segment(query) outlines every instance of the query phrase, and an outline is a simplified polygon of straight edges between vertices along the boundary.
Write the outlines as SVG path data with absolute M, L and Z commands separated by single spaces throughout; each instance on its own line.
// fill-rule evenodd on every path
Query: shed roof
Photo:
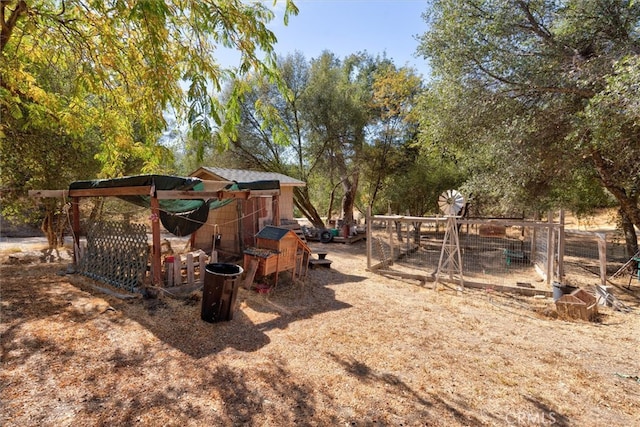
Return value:
M 282 239 L 286 234 L 290 232 L 295 235 L 291 230 L 283 228 L 272 226 L 266 226 L 256 234 L 256 237 L 269 240 L 273 240 L 278 241 Z
M 222 180 L 233 181 L 240 183 L 246 182 L 267 181 L 279 181 L 281 186 L 306 186 L 305 182 L 296 179 L 280 173 L 272 172 L 256 171 L 237 169 L 233 169 L 203 166 L 190 174 L 192 176 L 198 176 L 202 178 L 202 175 L 207 175 L 215 177 Z

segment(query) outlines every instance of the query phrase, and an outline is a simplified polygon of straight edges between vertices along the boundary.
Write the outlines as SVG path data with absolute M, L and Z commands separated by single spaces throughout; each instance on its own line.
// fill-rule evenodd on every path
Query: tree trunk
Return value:
M 625 245 L 626 253 L 627 257 L 631 257 L 638 252 L 638 246 L 637 235 L 633 223 L 629 219 L 625 212 L 620 208 L 619 213 L 621 217 L 621 225 L 625 238 Z
M 344 192 L 342 203 L 342 207 L 343 225 L 351 226 L 354 222 L 354 218 L 353 213 L 358 186 L 358 174 L 356 173 L 352 175 L 353 179 L 352 180 L 347 177 L 342 180 L 342 184 Z
M 294 187 L 294 202 L 296 206 L 301 212 L 312 224 L 316 228 L 325 228 L 325 225 L 319 214 L 313 204 L 311 203 L 307 188 L 308 187 Z
M 634 225 L 640 229 L 640 206 L 638 206 L 638 198 L 640 194 L 637 189 L 629 192 L 616 181 L 615 177 L 615 173 L 598 150 L 592 150 L 591 156 L 599 177 L 606 189 L 610 191 L 616 199 L 620 205 L 620 214 L 623 220 L 623 227 L 625 220 L 629 222 L 632 229 Z M 638 239 L 634 229 L 632 233 L 627 233 L 625 229 L 625 237 L 627 249 L 634 247 L 638 249 Z
M 48 243 L 49 249 L 55 249 L 64 244 L 63 236 L 67 224 L 65 215 L 57 212 L 58 208 L 58 203 L 56 199 L 45 203 L 45 216 L 42 222 L 41 227 L 42 232 L 46 235 Z
M 7 6 L 4 1 L 1 4 L 3 20 L 0 31 L 0 52 L 3 51 L 8 42 L 17 23 L 18 19 L 19 19 L 28 12 L 28 6 L 25 0 L 19 0 L 17 3 L 15 8 L 11 12 L 7 18 L 5 18 Z
M 98 197 L 93 199 L 93 206 L 90 213 L 88 220 L 89 223 L 92 223 L 101 219 L 104 205 L 104 198 L 102 197 Z
M 336 184 L 332 190 L 330 194 L 330 198 L 328 206 L 326 218 L 330 224 L 333 216 L 333 206 L 335 199 L 335 192 L 338 186 Z
M 403 242 L 402 223 L 401 221 L 394 221 L 395 226 L 396 230 L 396 234 L 398 241 L 402 243 Z

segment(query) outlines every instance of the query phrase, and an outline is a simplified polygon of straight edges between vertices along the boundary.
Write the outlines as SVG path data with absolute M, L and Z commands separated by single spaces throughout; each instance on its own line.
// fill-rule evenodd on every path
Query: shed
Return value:
M 311 250 L 304 241 L 302 241 L 294 231 L 285 228 L 270 226 L 265 226 L 256 236 L 256 246 L 248 248 L 244 251 L 244 268 L 249 270 L 249 266 L 252 260 L 256 260 L 258 264 L 256 272 L 256 276 L 260 277 L 275 273 L 275 283 L 277 283 L 279 272 L 291 270 L 294 277 L 297 273 L 300 276 L 306 272 L 307 264 L 310 257 Z
M 238 183 L 240 189 L 249 184 L 254 190 L 261 182 L 272 182 L 276 181 L 279 185 L 279 194 L 266 194 L 262 197 L 254 197 L 234 200 L 225 206 L 210 211 L 205 225 L 192 235 L 192 247 L 208 251 L 213 249 L 235 255 L 241 255 L 246 247 L 256 246 L 256 240 L 258 232 L 268 225 L 280 225 L 294 220 L 294 205 L 293 198 L 294 188 L 305 186 L 304 182 L 280 173 L 209 167 L 201 167 L 189 175 L 207 181 L 232 181 Z

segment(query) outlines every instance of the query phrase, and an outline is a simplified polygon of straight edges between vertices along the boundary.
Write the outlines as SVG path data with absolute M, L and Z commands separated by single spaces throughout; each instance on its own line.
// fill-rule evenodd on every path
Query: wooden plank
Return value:
M 151 191 L 151 186 L 132 186 L 128 187 L 90 188 L 87 189 L 57 190 L 29 190 L 28 195 L 35 198 L 89 197 L 100 197 L 119 196 L 142 195 L 150 195 Z M 235 191 L 219 190 L 195 191 L 189 190 L 185 191 L 177 190 L 158 190 L 156 193 L 159 200 L 188 199 L 246 199 L 254 197 L 261 197 L 276 196 L 280 194 L 280 190 L 239 190 Z
M 216 199 L 220 198 L 221 191 L 202 191 L 180 190 L 158 190 L 157 195 L 158 199 L 163 200 L 169 200 L 182 199 L 186 200 L 195 199 Z
M 165 258 L 165 273 L 166 283 L 167 287 L 172 287 L 175 285 L 174 270 L 174 261 L 170 262 L 168 262 Z
M 463 219 L 457 216 L 456 221 L 459 224 L 490 224 L 510 226 L 516 226 L 537 227 L 546 228 L 550 226 L 549 221 L 530 221 L 518 219 Z M 370 218 L 373 220 L 395 221 L 406 222 L 444 222 L 448 219 L 445 217 L 420 217 L 401 215 L 392 215 L 375 215 Z M 554 223 L 550 225 L 553 228 L 558 228 L 562 226 L 561 224 Z
M 155 286 L 161 286 L 162 282 L 161 261 L 160 223 L 160 207 L 158 199 L 152 196 L 150 201 L 152 214 L 151 218 L 152 240 L 153 244 L 152 251 L 152 284 Z
M 198 278 L 197 283 L 199 283 L 203 284 L 204 282 L 205 273 L 206 265 L 206 255 L 204 252 L 200 252 L 198 256 L 199 277 Z
M 219 191 L 207 191 L 175 190 L 158 190 L 157 193 L 158 199 L 165 200 L 183 199 L 187 200 L 192 199 L 247 199 L 251 197 L 260 197 L 263 192 L 249 191 L 251 190 L 228 191 L 223 190 Z
M 70 191 L 66 190 L 29 190 L 28 193 L 29 197 L 40 198 L 57 198 L 68 197 Z
M 243 287 L 246 289 L 250 289 L 251 286 L 255 278 L 256 273 L 258 268 L 259 262 L 256 258 L 251 258 L 249 264 L 244 281 L 243 282 Z
M 176 286 L 181 286 L 182 284 L 182 264 L 181 257 L 178 253 L 175 257 L 175 259 L 173 265 L 173 271 L 174 269 L 173 278 L 173 285 Z
M 187 285 L 191 285 L 195 283 L 195 277 L 194 258 L 193 253 L 187 253 L 186 256 L 187 281 Z
M 95 188 L 87 189 L 77 189 L 69 190 L 69 197 L 101 197 L 118 196 L 141 195 L 149 196 L 151 193 L 151 186 L 132 186 L 130 187 Z
M 427 281 L 433 281 L 432 277 L 424 275 L 412 274 L 391 270 L 385 269 L 377 269 L 376 272 L 381 275 L 388 276 L 400 277 L 420 281 L 422 285 Z
M 550 291 L 532 288 L 526 288 L 501 285 L 490 284 L 478 282 L 472 282 L 464 279 L 464 287 L 484 290 L 491 289 L 495 291 L 506 293 L 511 293 L 528 296 L 534 296 L 541 295 L 547 297 L 552 297 L 554 292 Z M 445 282 L 448 280 L 439 279 Z M 456 285 L 459 281 L 455 281 Z

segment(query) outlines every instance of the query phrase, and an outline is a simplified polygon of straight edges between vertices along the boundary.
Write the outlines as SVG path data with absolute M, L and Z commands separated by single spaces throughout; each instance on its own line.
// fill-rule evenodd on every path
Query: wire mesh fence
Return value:
M 436 278 L 461 279 L 467 284 L 471 283 L 506 286 L 535 290 L 550 290 L 552 281 L 564 281 L 568 274 L 583 274 L 592 278 L 595 284 L 603 281 L 625 258 L 623 247 L 604 233 L 597 233 L 565 231 L 561 223 L 515 220 L 456 219 L 455 226 L 459 241 L 455 250 L 459 252 L 460 266 L 454 265 L 455 271 L 446 271 L 446 260 L 452 244 L 446 242 L 447 219 L 443 217 L 416 217 L 388 215 L 371 217 L 369 231 L 371 239 L 369 265 L 378 268 L 388 268 L 392 263 L 394 270 L 423 277 L 427 280 L 436 280 Z

